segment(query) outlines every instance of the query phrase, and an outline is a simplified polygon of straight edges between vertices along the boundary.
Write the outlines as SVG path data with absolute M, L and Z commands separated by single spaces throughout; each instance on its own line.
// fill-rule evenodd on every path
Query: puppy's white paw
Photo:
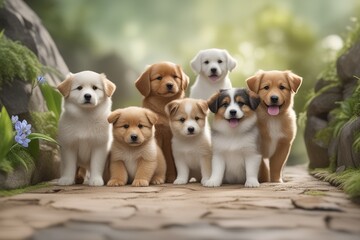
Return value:
M 260 186 L 260 185 L 257 179 L 255 178 L 251 179 L 247 179 L 245 185 L 245 187 L 250 188 L 255 188 Z
M 208 187 L 217 187 L 221 186 L 221 181 L 212 179 L 210 179 L 206 181 L 203 185 L 203 186 Z
M 58 180 L 57 184 L 60 185 L 64 186 L 73 185 L 75 183 L 75 179 L 70 177 L 62 177 Z
M 206 178 L 207 179 L 204 178 L 201 179 L 201 184 L 204 185 L 205 185 L 205 183 L 210 179 Z
M 103 186 L 104 184 L 103 178 L 100 176 L 96 176 L 98 177 L 90 177 L 89 181 L 89 185 L 92 186 Z
M 185 179 L 178 178 L 172 183 L 175 184 L 179 185 L 182 184 L 186 184 L 189 182 Z

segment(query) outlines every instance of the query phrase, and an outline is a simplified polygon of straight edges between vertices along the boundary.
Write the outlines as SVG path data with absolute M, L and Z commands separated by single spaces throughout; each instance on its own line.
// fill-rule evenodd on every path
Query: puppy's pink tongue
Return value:
M 268 114 L 274 116 L 275 116 L 279 114 L 279 106 L 269 106 L 268 109 Z
M 230 127 L 234 128 L 238 126 L 239 122 L 239 120 L 237 119 L 230 119 L 229 122 Z

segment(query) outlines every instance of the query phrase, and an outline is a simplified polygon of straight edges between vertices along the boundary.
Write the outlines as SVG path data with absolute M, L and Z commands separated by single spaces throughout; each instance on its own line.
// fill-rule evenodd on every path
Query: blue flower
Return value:
M 47 81 L 46 80 L 44 76 L 39 76 L 38 75 L 37 80 L 39 84 L 43 84 Z
M 30 142 L 30 139 L 26 138 L 31 134 L 31 124 L 28 124 L 26 120 L 21 121 L 23 122 L 19 121 L 15 122 L 15 127 L 16 133 L 15 140 L 16 142 L 24 147 L 28 147 L 28 143 Z M 15 120 L 17 118 L 13 117 L 15 118 L 11 120 Z
M 13 124 L 14 124 L 18 121 L 18 117 L 16 114 L 14 117 L 14 114 L 11 118 Z

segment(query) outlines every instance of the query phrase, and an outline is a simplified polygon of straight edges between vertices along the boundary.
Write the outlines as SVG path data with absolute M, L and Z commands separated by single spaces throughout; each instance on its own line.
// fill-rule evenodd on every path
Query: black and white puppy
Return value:
M 258 175 L 261 159 L 259 140 L 259 130 L 257 126 L 257 116 L 255 110 L 258 106 L 260 102 L 260 98 L 253 92 L 244 88 L 230 88 L 232 89 L 221 90 L 208 100 L 209 109 L 215 114 L 212 126 L 213 133 L 212 138 L 213 153 L 212 164 L 212 173 L 210 179 L 203 184 L 205 187 L 219 187 L 222 183 L 239 184 L 245 184 L 245 187 L 259 187 Z

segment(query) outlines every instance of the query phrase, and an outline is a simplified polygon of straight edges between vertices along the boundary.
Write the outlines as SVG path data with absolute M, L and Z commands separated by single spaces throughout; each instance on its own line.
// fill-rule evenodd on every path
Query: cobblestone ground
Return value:
M 169 184 L 154 187 L 138 188 L 129 186 L 116 188 L 102 187 L 90 187 L 83 185 L 65 187 L 53 186 L 14 196 L 0 199 L 0 239 L 34 239 L 38 240 L 59 239 L 84 239 L 88 240 L 107 239 L 266 239 L 342 239 L 360 239 L 360 206 L 351 202 L 343 192 L 308 175 L 304 166 L 286 167 L 284 184 L 267 183 L 256 189 L 247 189 L 240 185 L 228 185 L 218 188 L 204 188 L 199 183 L 177 186 Z

